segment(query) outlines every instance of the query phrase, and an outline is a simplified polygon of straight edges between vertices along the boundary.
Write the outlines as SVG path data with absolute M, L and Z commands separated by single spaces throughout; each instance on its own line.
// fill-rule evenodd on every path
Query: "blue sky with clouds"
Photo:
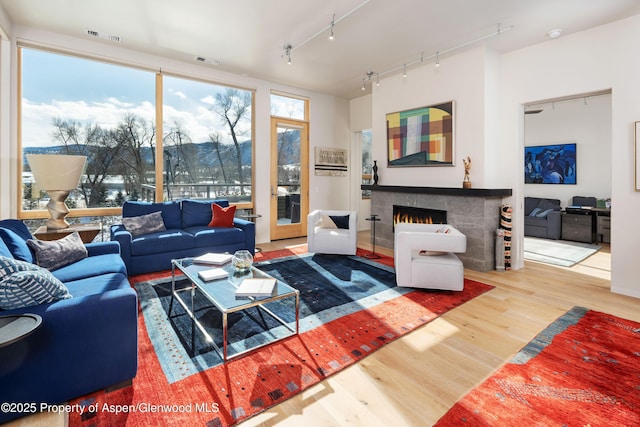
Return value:
M 151 122 L 155 121 L 155 73 L 133 68 L 59 54 L 23 48 L 22 139 L 23 147 L 54 145 L 51 137 L 53 117 L 89 123 L 95 123 L 107 128 L 115 127 L 125 113 L 133 113 Z M 212 109 L 216 93 L 225 89 L 213 84 L 168 76 L 163 77 L 165 134 L 174 122 L 179 122 L 189 133 L 194 142 L 204 142 L 212 132 L 218 131 L 223 138 L 223 142 L 230 142 L 229 133 Z

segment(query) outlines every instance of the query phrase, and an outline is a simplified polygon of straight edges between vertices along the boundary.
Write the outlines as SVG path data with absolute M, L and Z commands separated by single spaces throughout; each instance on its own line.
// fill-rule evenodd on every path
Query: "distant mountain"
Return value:
M 217 156 L 212 142 L 206 142 L 185 144 L 183 147 L 184 151 L 190 153 L 195 149 L 196 155 L 194 156 L 204 162 L 214 165 L 218 163 Z M 64 146 L 49 146 L 47 147 L 24 147 L 24 154 L 67 154 L 68 149 Z M 285 163 L 297 163 L 299 158 L 299 141 L 295 143 L 287 145 L 283 148 L 282 156 Z M 251 152 L 252 144 L 252 140 L 247 140 L 240 143 L 241 161 L 243 166 L 251 166 L 252 162 L 252 156 Z M 235 163 L 236 155 L 234 144 L 220 144 L 220 151 L 224 162 L 231 162 Z M 165 152 L 167 152 L 175 159 L 179 158 L 178 151 L 178 147 L 174 145 L 164 147 Z M 141 154 L 146 161 L 151 162 L 153 153 L 150 147 L 144 147 Z M 26 157 L 23 157 L 23 166 L 24 170 L 30 170 Z M 77 154 L 80 152 L 71 152 L 70 154 Z

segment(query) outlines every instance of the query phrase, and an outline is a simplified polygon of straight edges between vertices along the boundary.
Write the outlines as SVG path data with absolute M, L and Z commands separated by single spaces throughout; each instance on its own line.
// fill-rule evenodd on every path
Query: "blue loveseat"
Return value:
M 187 200 L 158 203 L 138 202 L 124 202 L 122 218 L 131 218 L 160 212 L 165 230 L 134 236 L 122 223 L 111 226 L 111 240 L 119 242 L 122 257 L 130 275 L 171 269 L 171 259 L 198 256 L 208 252 L 232 253 L 238 250 L 247 249 L 253 254 L 255 250 L 255 223 L 237 218 L 233 218 L 233 227 L 209 227 L 212 217 L 212 202 L 224 208 L 229 206 L 228 200 Z
M 119 255 L 119 245 L 115 241 L 86 244 L 87 257 L 50 272 L 68 288 L 71 298 L 26 307 L 0 311 L 0 316 L 29 313 L 41 316 L 43 322 L 32 334 L 0 349 L 0 402 L 19 403 L 35 403 L 39 410 L 41 403 L 58 404 L 89 393 L 129 381 L 136 375 L 138 351 L 138 305 L 136 293 L 128 281 L 126 269 Z M 21 221 L 10 219 L 0 221 L 0 255 L 7 258 L 35 263 L 34 255 L 26 243 L 32 237 L 26 226 Z M 32 407 L 27 407 L 27 412 L 0 411 L 0 423 L 29 413 Z

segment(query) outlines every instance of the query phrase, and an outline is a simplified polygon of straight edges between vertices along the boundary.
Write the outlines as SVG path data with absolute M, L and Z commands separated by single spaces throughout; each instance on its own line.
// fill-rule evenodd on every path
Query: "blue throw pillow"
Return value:
M 349 221 L 350 215 L 340 216 L 335 216 L 329 215 L 329 216 L 333 221 L 339 229 L 349 229 Z
M 543 211 L 538 213 L 536 216 L 536 217 L 541 218 L 545 218 L 549 213 L 554 211 L 554 209 L 547 209 Z
M 8 257 L 12 258 L 13 257 L 9 249 L 1 238 L 0 239 L 0 256 Z
M 533 217 L 535 217 L 543 210 L 537 207 L 530 212 L 528 216 Z
M 13 231 L 5 228 L 0 228 L 0 238 L 2 239 L 14 258 L 20 260 L 28 262 L 33 262 L 33 256 L 25 240 Z
M 6 219 L 4 220 L 0 220 L 0 228 L 4 228 L 12 231 L 15 233 L 25 241 L 33 237 L 30 232 L 26 225 L 25 225 L 23 221 L 15 219 Z

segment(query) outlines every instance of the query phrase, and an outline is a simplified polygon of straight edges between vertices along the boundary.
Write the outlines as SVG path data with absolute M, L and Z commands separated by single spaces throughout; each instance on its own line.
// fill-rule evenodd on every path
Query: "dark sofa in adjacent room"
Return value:
M 525 197 L 524 212 L 524 235 L 527 236 L 551 239 L 557 240 L 561 238 L 561 209 L 560 200 L 534 197 Z

